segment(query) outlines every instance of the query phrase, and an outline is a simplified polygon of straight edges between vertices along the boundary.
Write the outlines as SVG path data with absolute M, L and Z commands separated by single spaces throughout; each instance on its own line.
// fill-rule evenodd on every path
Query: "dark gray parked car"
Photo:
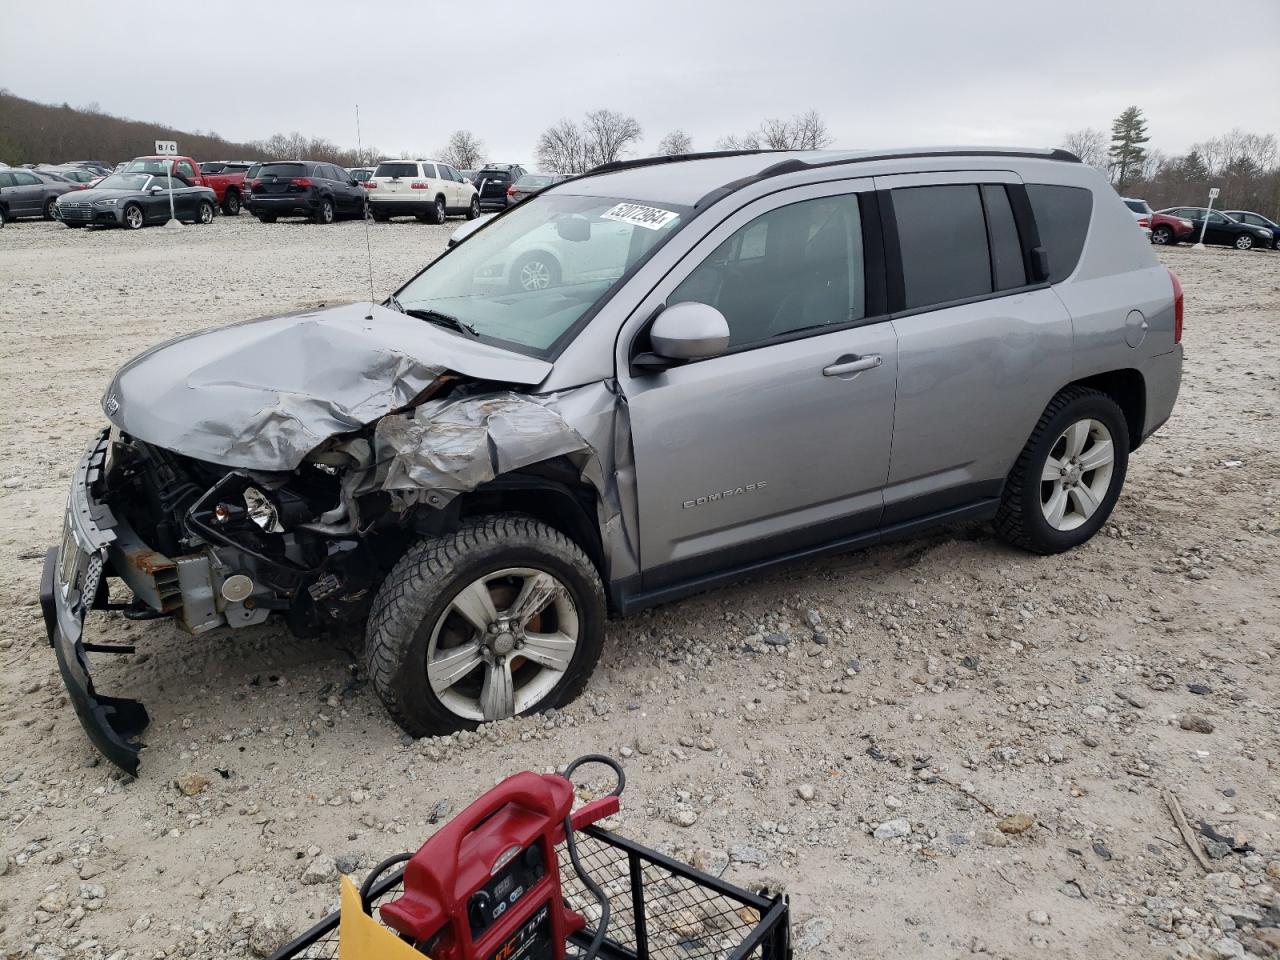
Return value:
M 616 163 L 546 191 L 498 216 L 437 258 L 381 305 L 356 303 L 245 322 L 180 338 L 143 353 L 118 371 L 102 399 L 109 426 L 92 438 L 73 476 L 61 547 L 48 551 L 40 594 L 47 630 L 72 702 L 92 740 L 116 763 L 133 772 L 147 712 L 136 701 L 97 694 L 84 661 L 86 613 L 107 603 L 107 579 L 124 581 L 136 619 L 166 617 L 197 635 L 281 618 L 298 634 L 363 626 L 369 679 L 391 714 L 414 737 L 563 705 L 582 691 L 602 651 L 608 611 L 622 615 L 763 572 L 782 562 L 850 550 L 959 521 L 992 521 L 1003 540 L 1040 554 L 1068 550 L 1095 535 L 1118 502 L 1130 453 L 1168 419 L 1180 386 L 1183 299 L 1177 279 L 1161 265 L 1105 177 L 1061 151 L 944 149 L 903 152 L 735 153 Z
M 41 218 L 48 220 L 54 218 L 54 206 L 58 198 L 64 194 L 81 190 L 80 185 L 65 180 L 41 175 L 35 171 L 20 169 L 0 170 L 0 195 L 8 210 L 8 219 Z
M 567 179 L 569 175 L 556 173 L 544 174 L 526 173 L 507 188 L 507 205 L 512 206 L 534 195 L 541 190 Z
M 211 188 L 190 185 L 180 178 L 173 178 L 145 173 L 121 173 L 107 177 L 94 187 L 60 198 L 56 205 L 56 217 L 69 227 L 97 226 L 121 226 L 131 229 L 141 229 L 144 225 L 166 223 L 171 217 L 171 193 L 173 214 L 179 221 L 209 223 L 214 219 L 217 202 L 215 193 Z

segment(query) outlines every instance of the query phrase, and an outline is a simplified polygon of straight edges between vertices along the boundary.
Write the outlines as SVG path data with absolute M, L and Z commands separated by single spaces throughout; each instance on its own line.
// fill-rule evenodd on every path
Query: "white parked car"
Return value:
M 443 223 L 447 215 L 461 215 L 474 220 L 480 213 L 478 190 L 449 164 L 432 160 L 385 160 L 379 163 L 372 176 L 364 185 L 368 192 L 369 211 L 374 220 L 384 222 L 395 216 L 413 215 L 423 222 Z

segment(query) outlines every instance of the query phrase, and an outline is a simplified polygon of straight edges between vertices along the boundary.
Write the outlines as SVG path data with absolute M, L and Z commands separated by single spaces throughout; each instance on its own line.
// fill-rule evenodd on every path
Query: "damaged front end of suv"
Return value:
M 305 636 L 364 622 L 380 583 L 411 543 L 460 522 L 460 496 L 531 464 L 579 492 L 582 508 L 607 527 L 615 515 L 603 478 L 612 467 L 564 415 L 564 410 L 606 450 L 610 449 L 618 405 L 603 383 L 552 396 L 530 396 L 517 390 L 543 378 L 550 365 L 458 339 L 388 307 L 360 304 L 241 324 L 170 342 L 133 360 L 115 376 L 102 403 L 112 426 L 94 437 L 75 472 L 61 547 L 48 551 L 40 595 L 46 624 L 73 705 L 92 741 L 114 764 L 136 774 L 147 714 L 140 702 L 99 694 L 89 674 L 88 653 L 132 653 L 132 647 L 98 644 L 82 635 L 88 611 L 114 608 L 130 619 L 170 618 L 196 636 L 219 627 L 244 628 L 281 615 L 295 634 Z M 111 604 L 108 580 L 122 580 L 132 599 Z M 414 355 L 448 356 L 447 365 L 425 366 Z

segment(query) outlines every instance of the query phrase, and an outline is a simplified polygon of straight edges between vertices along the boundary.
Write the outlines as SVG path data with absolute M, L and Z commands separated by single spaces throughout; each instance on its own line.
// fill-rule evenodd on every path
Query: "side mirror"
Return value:
M 591 222 L 585 218 L 578 216 L 561 217 L 556 222 L 556 229 L 560 238 L 570 242 L 584 242 L 590 239 L 591 233 Z
M 714 307 L 700 302 L 683 302 L 668 307 L 657 317 L 650 329 L 650 337 L 655 357 L 670 364 L 715 357 L 723 353 L 729 347 L 730 329 L 724 315 Z
M 153 196 L 159 195 L 162 191 L 162 187 L 155 186 L 149 189 L 149 195 Z

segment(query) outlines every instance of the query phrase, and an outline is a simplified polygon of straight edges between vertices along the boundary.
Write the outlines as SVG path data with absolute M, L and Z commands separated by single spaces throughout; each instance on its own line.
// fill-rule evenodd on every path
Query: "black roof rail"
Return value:
M 1050 150 L 1006 150 L 990 149 L 968 150 L 936 150 L 904 151 L 870 155 L 850 156 L 813 162 L 798 158 L 791 158 L 772 165 L 756 173 L 728 183 L 709 192 L 694 203 L 695 209 L 716 202 L 726 196 L 754 183 L 774 177 L 807 170 L 893 159 L 963 157 L 1007 157 L 1054 160 L 1064 162 L 1081 163 L 1075 154 L 1060 148 Z

